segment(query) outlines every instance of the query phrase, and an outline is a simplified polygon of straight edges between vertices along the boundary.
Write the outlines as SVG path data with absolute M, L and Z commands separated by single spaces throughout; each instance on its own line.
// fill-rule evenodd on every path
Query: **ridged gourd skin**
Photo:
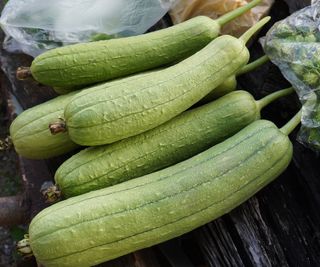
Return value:
M 32 63 L 31 68 L 32 76 L 39 82 L 48 85 L 58 87 L 68 87 L 76 85 L 84 85 L 104 81 L 157 67 L 186 58 L 205 46 L 212 40 L 218 36 L 220 28 L 219 24 L 215 21 L 205 16 L 200 16 L 165 29 L 137 36 L 80 44 L 71 45 L 51 50 L 36 57 Z
M 72 99 L 65 108 L 64 116 L 70 138 L 77 144 L 91 146 L 107 144 L 147 131 L 171 119 L 189 108 L 248 62 L 249 58 L 249 53 L 243 41 L 233 37 L 225 35 L 215 39 L 204 48 L 195 54 L 175 65 L 151 74 L 147 77 L 136 78 L 132 77 L 121 79 L 122 83 L 106 87 L 107 83 L 84 90 Z
M 77 90 L 64 95 L 59 96 L 51 100 L 28 109 L 21 113 L 12 123 L 10 127 L 10 134 L 16 151 L 20 155 L 30 159 L 45 159 L 61 155 L 71 151 L 79 146 L 70 140 L 68 133 L 61 133 L 54 135 L 51 134 L 48 127 L 50 123 L 57 121 L 59 117 L 63 117 L 64 109 L 67 104 L 81 90 Z M 147 77 L 151 72 L 144 72 L 134 75 L 132 79 L 143 77 Z M 121 82 L 121 77 L 108 83 L 106 86 L 112 86 L 120 82 Z
M 54 267 L 91 266 L 181 235 L 209 222 L 218 217 L 228 212 L 246 200 L 278 176 L 285 170 L 292 158 L 292 145 L 287 135 L 283 134 L 271 121 L 259 120 L 254 122 L 233 136 L 211 148 L 187 160 L 162 170 L 110 187 L 88 193 L 65 200 L 43 210 L 32 220 L 29 230 L 30 245 L 37 260 L 47 267 Z
M 191 157 L 220 142 L 231 136 L 252 122 L 260 117 L 260 111 L 252 95 L 245 91 L 236 91 L 224 96 L 213 102 L 203 106 L 184 112 L 171 120 L 151 130 L 109 145 L 87 148 L 76 154 L 62 164 L 55 173 L 55 181 L 62 193 L 66 198 L 92 191 L 116 184 L 137 177 L 141 176 L 174 164 Z
M 17 153 L 24 157 L 31 159 L 45 159 L 60 155 L 69 152 L 79 146 L 71 141 L 67 133 L 63 133 L 58 135 L 52 135 L 49 130 L 48 126 L 52 121 L 57 120 L 58 117 L 63 116 L 64 108 L 70 99 L 77 93 L 75 92 L 69 94 L 57 97 L 51 100 L 28 109 L 24 111 L 15 118 L 10 127 L 10 135 Z

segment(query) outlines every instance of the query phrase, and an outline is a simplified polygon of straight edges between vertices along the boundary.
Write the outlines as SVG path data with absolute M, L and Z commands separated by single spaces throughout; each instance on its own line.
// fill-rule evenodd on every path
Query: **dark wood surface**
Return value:
M 224 216 L 187 234 L 164 243 L 116 259 L 99 266 L 118 267 L 175 267 L 234 266 L 320 266 L 320 177 L 319 156 L 314 152 L 304 147 L 295 140 L 297 130 L 289 136 L 294 144 L 294 158 L 287 170 L 273 182 L 262 190 L 248 201 Z M 8 91 L 18 100 L 15 102 L 17 113 L 21 107 L 25 109 L 55 96 L 54 92 L 49 88 L 41 86 L 31 81 L 26 83 L 17 81 L 13 75 L 17 65 L 30 63 L 31 58 L 20 55 L 9 55 L 2 51 L 2 62 L 6 61 L 5 67 L 10 76 L 7 85 Z M 28 180 L 31 192 L 31 217 L 44 207 L 39 191 L 42 183 L 52 179 L 56 169 L 70 154 L 66 156 L 44 161 L 38 161 L 19 158 L 21 172 Z M 271 92 L 287 87 L 288 83 L 282 76 L 278 68 L 271 63 L 267 63 L 261 68 L 249 74 L 244 75 L 239 78 L 239 87 L 250 91 L 257 99 Z M 281 127 L 299 108 L 299 102 L 296 97 L 292 96 L 271 105 L 262 112 L 262 117 L 273 121 Z M 285 1 L 276 0 L 271 12 L 273 20 L 268 25 L 289 15 L 289 13 L 306 5 L 306 1 Z M 250 48 L 252 58 L 256 58 L 262 55 L 262 50 L 257 40 Z M 20 262 L 18 266 L 36 266 L 32 259 L 27 262 Z M 266 33 L 266 29 L 259 33 L 261 37 Z M 166 26 L 167 22 L 162 20 L 162 25 Z

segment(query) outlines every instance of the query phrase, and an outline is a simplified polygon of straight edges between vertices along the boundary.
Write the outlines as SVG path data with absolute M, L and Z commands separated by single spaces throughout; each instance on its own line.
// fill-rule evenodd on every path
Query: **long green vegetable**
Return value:
M 56 204 L 40 212 L 32 221 L 29 228 L 29 239 L 19 243 L 26 250 L 25 245 L 29 243 L 37 260 L 47 267 L 71 267 L 92 266 L 142 248 L 148 247 L 178 236 L 190 231 L 221 216 L 241 204 L 278 176 L 286 169 L 292 158 L 292 145 L 287 135 L 300 121 L 300 113 L 295 118 L 280 130 L 270 121 L 262 120 L 256 121 L 225 141 L 189 159 L 168 168 L 110 187 L 74 197 Z
M 239 39 L 229 36 L 220 36 L 200 51 L 181 62 L 175 65 L 141 78 L 130 77 L 113 86 L 107 86 L 108 83 L 84 90 L 75 96 L 66 107 L 64 114 L 66 125 L 70 138 L 78 144 L 91 146 L 111 143 L 149 130 L 171 119 L 184 111 L 197 102 L 234 73 L 246 64 L 249 58 L 249 53 L 245 44 L 252 34 L 264 25 L 271 18 L 267 17 L 259 22 Z M 61 129 L 65 130 L 65 125 L 61 124 Z
M 26 110 L 17 116 L 10 126 L 10 135 L 16 151 L 21 156 L 32 159 L 45 159 L 61 155 L 74 149 L 79 146 L 71 141 L 67 133 L 61 133 L 63 134 L 53 136 L 48 129 L 48 126 L 50 122 L 63 115 L 64 108 L 69 101 L 74 97 L 75 92 L 70 93 L 70 94 L 58 97 L 33 107 Z
M 77 195 L 116 184 L 137 177 L 141 176 L 185 160 L 222 141 L 231 136 L 255 120 L 260 118 L 260 110 L 267 105 L 278 98 L 292 93 L 294 89 L 290 88 L 276 92 L 257 101 L 246 91 L 238 91 L 230 93 L 211 103 L 185 112 L 156 128 L 136 136 L 109 145 L 87 148 L 70 158 L 60 166 L 55 175 L 55 181 L 60 190 L 57 194 L 68 198 Z M 52 190 L 47 191 L 48 200 L 53 198 Z
M 35 58 L 30 68 L 20 68 L 17 72 L 17 77 L 22 79 L 32 75 L 38 82 L 52 86 L 59 87 L 69 87 L 90 84 L 108 80 L 119 77 L 158 67 L 181 60 L 193 54 L 204 47 L 211 41 L 218 36 L 221 26 L 244 13 L 262 1 L 260 0 L 253 0 L 248 4 L 237 9 L 215 20 L 202 16 L 197 17 L 171 27 L 161 30 L 137 36 L 68 46 L 51 50 Z

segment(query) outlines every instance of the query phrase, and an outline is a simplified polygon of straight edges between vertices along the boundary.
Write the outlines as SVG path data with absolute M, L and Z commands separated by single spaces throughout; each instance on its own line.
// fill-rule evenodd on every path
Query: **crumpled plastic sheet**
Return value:
M 33 0 L 10 0 L 3 9 L 0 20 L 0 24 L 7 36 L 4 43 L 4 48 L 11 52 L 22 52 L 30 55 L 34 57 L 47 50 L 64 45 L 89 41 L 142 34 L 164 16 L 171 6 L 173 0 L 137 0 L 133 1 L 127 0 L 57 0 L 53 1 Z
M 320 1 L 314 1 L 311 5 L 294 13 L 285 19 L 276 23 L 268 32 L 262 41 L 265 52 L 273 63 L 277 65 L 286 79 L 290 82 L 295 89 L 298 95 L 302 105 L 302 112 L 301 127 L 297 138 L 299 142 L 316 151 L 320 151 Z

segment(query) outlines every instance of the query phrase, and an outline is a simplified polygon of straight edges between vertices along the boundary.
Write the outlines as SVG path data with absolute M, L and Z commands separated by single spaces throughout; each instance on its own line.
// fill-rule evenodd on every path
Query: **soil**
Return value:
M 15 267 L 16 265 L 16 260 L 19 256 L 15 254 L 15 244 L 16 242 L 13 237 L 9 228 L 6 228 L 0 227 L 0 267 Z
M 0 197 L 6 196 L 10 196 L 15 195 L 20 192 L 21 188 L 21 180 L 17 166 L 17 158 L 16 154 L 12 148 L 8 150 L 0 151 Z M 23 228 L 26 228 L 23 226 L 18 227 L 8 228 L 0 227 L 0 267 L 10 267 L 16 266 L 16 261 L 19 256 L 15 254 L 15 244 L 17 239 L 21 237 L 23 233 L 19 234 L 19 232 L 24 232 Z M 9 131 L 8 131 L 11 119 L 9 115 L 7 103 L 5 97 L 1 97 L 0 102 L 0 139 L 3 140 L 9 135 Z M 1 79 L 1 96 L 4 96 L 4 90 L 2 90 L 5 85 L 3 79 Z
M 21 187 L 21 180 L 17 166 L 17 156 L 13 149 L 9 150 L 0 151 L 0 197 L 7 196 L 16 195 L 20 191 Z M 21 227 L 8 228 L 0 227 L 0 267 L 10 267 L 16 266 L 16 261 L 19 256 L 15 254 L 15 245 L 16 239 L 20 237 L 23 233 L 17 234 L 23 231 Z M 9 126 L 11 120 L 7 101 L 7 97 L 5 87 L 9 85 L 2 72 L 0 72 L 0 139 L 2 140 L 6 138 L 9 134 Z M 0 10 L 2 10 L 3 6 L 7 1 L 3 1 L 5 2 L 0 3 Z M 3 38 L 3 32 L 0 35 L 1 42 Z
M 5 196 L 9 196 L 14 195 L 19 192 L 21 179 L 20 178 L 17 166 L 17 158 L 16 154 L 13 149 L 6 150 L 0 151 L 0 197 Z M 1 98 L 0 107 L 0 140 L 3 140 L 9 136 L 9 132 L 10 118 L 7 105 L 5 99 Z

